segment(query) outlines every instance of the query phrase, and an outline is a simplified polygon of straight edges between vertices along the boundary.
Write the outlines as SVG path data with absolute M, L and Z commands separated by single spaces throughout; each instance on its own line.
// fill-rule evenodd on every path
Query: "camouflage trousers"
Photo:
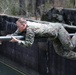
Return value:
M 73 51 L 73 50 L 76 46 L 76 32 L 73 37 L 70 37 L 69 33 L 66 31 L 64 27 L 60 25 L 59 28 L 57 38 L 53 40 L 53 45 L 55 50 L 57 54 L 63 57 L 65 57 L 69 59 L 76 59 L 76 52 Z

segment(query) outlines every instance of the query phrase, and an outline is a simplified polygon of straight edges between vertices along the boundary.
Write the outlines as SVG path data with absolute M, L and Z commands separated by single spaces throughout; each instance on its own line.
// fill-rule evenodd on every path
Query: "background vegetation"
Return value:
M 30 17 L 35 18 L 33 17 L 39 18 L 43 15 L 41 14 L 44 14 L 53 7 L 56 7 L 60 9 L 61 8 L 75 8 L 76 6 L 76 0 L 0 0 L 0 14 L 6 14 L 19 16 Z

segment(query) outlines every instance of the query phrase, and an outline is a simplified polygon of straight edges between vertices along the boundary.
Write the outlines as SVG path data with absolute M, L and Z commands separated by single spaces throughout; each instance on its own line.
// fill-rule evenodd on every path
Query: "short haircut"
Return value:
M 26 23 L 26 19 L 22 18 L 20 18 L 16 21 L 19 21 L 21 24 Z

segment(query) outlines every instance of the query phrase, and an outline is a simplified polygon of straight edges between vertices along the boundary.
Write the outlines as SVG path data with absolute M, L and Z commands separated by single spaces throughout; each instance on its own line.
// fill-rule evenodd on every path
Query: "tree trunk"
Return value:
M 75 9 L 76 7 L 76 0 L 75 1 Z
M 25 0 L 19 0 L 19 14 L 21 15 L 25 15 L 26 14 L 25 7 Z

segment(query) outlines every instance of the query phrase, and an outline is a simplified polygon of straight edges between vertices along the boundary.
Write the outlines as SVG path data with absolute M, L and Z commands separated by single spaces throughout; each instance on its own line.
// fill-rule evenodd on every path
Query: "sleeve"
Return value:
M 29 47 L 33 44 L 34 40 L 35 34 L 33 30 L 33 29 L 28 27 L 25 35 L 25 41 L 19 41 L 19 44 L 25 46 L 25 47 Z

